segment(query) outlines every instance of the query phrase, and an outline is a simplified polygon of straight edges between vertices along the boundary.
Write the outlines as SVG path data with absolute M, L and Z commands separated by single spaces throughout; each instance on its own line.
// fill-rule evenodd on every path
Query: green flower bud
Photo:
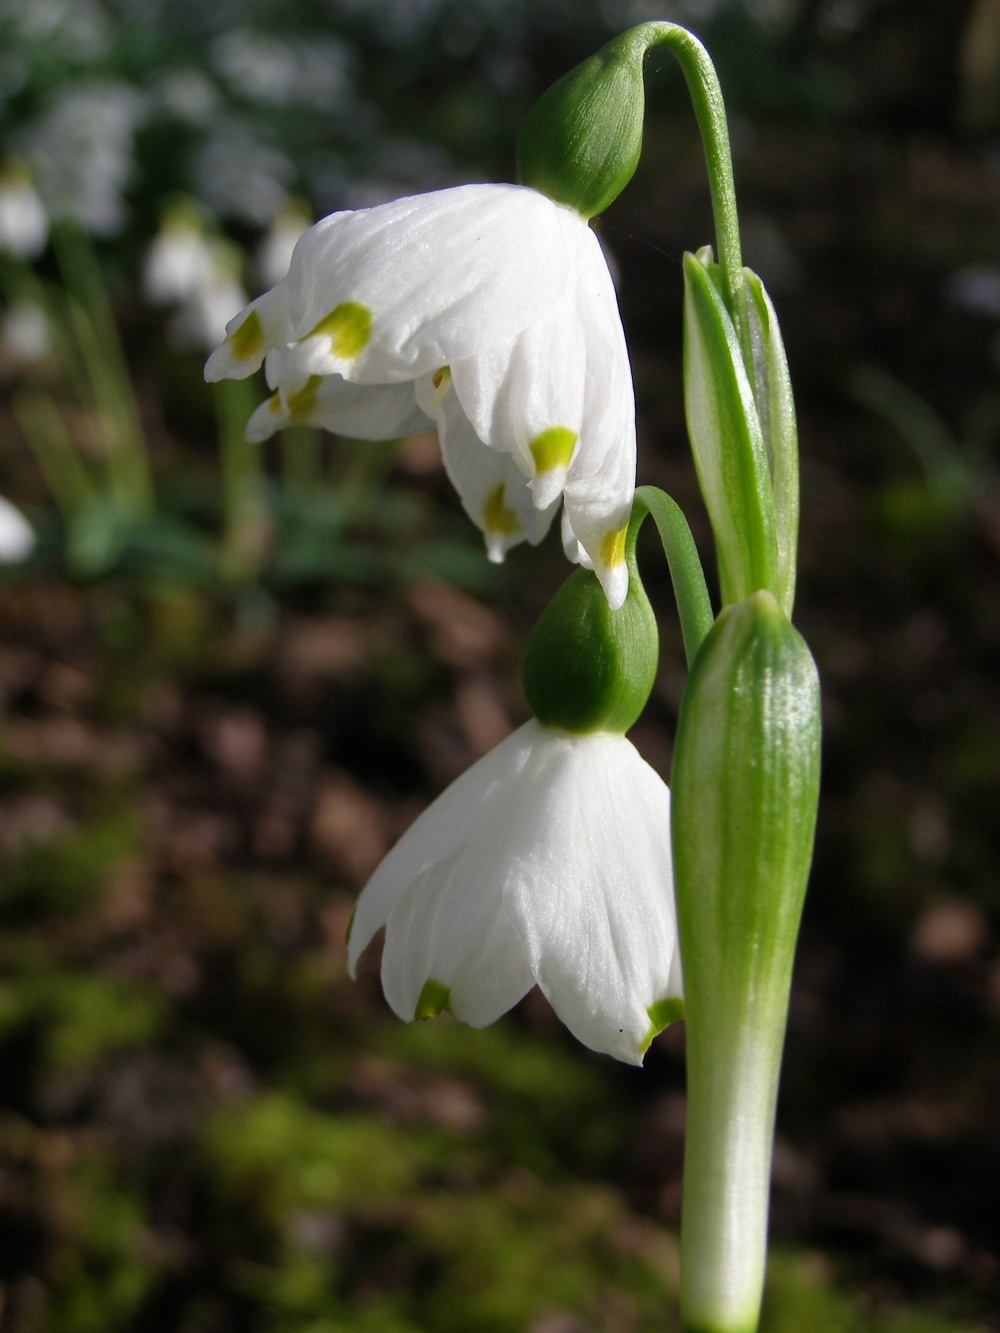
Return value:
M 522 127 L 517 146 L 517 176 L 519 183 L 535 188 L 557 202 L 571 206 L 588 220 L 603 211 L 627 185 L 636 170 L 641 152 L 644 109 L 643 58 L 649 44 L 648 24 L 622 34 L 553 84 L 532 107 Z
M 688 1111 L 682 1244 L 683 1328 L 733 1333 L 756 1329 L 763 1280 L 774 1111 L 795 946 L 812 853 L 819 783 L 820 724 L 818 676 L 811 654 L 770 593 L 762 591 L 723 611 L 698 653 L 681 707 L 672 777 L 672 839 L 687 1018 Z
M 603 731 L 624 734 L 638 719 L 651 693 L 658 662 L 659 640 L 656 620 L 638 574 L 633 550 L 628 552 L 629 591 L 622 608 L 612 611 L 595 573 L 582 569 L 575 571 L 559 590 L 534 627 L 526 647 L 521 677 L 527 700 L 537 720 L 544 725 L 579 734 Z

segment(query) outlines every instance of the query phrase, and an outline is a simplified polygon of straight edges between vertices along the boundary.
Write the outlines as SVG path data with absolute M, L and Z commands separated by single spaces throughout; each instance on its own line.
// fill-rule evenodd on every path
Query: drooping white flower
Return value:
M 6 251 L 19 258 L 32 259 L 41 253 L 47 243 L 49 226 L 47 212 L 32 182 L 30 174 L 19 162 L 9 162 L 0 167 L 0 251 Z
M 181 204 L 167 213 L 147 253 L 143 271 L 143 288 L 148 298 L 157 304 L 176 305 L 180 308 L 167 329 L 171 340 L 178 347 L 201 350 L 214 347 L 224 335 L 226 325 L 247 300 L 240 279 L 242 257 L 239 251 L 224 238 L 207 234 L 195 209 Z
M 350 401 L 358 438 L 380 438 L 387 394 L 406 397 L 439 432 L 449 472 L 495 559 L 519 541 L 540 541 L 562 498 L 569 532 L 594 565 L 613 608 L 622 604 L 627 588 L 623 535 L 634 490 L 635 452 L 634 400 L 626 346 L 609 269 L 595 234 L 578 214 L 532 189 L 510 185 L 468 185 L 398 200 L 369 209 L 334 214 L 307 230 L 295 247 L 288 276 L 232 320 L 226 339 L 205 367 L 208 379 L 248 376 L 264 362 L 274 397 L 252 420 L 258 437 L 297 419 L 326 425 L 334 402 Z
M 257 270 L 264 286 L 270 287 L 281 281 L 287 275 L 296 243 L 311 224 L 312 218 L 302 201 L 290 198 L 282 206 L 275 215 L 257 253 L 256 260 Z
M 246 294 L 239 277 L 243 261 L 236 247 L 221 237 L 212 237 L 208 244 L 210 266 L 206 278 L 181 305 L 167 332 L 177 346 L 193 350 L 203 351 L 217 345 L 232 317 L 246 302 Z
M 17 299 L 0 315 L 0 354 L 15 366 L 31 366 L 41 361 L 51 352 L 53 345 L 53 332 L 46 312 L 42 305 L 32 299 Z
M 5 498 L 0 495 L 0 564 L 17 564 L 28 558 L 35 546 L 35 534 L 30 525 L 18 509 Z
M 142 275 L 142 287 L 147 298 L 158 304 L 170 304 L 187 300 L 209 280 L 212 267 L 207 240 L 199 217 L 193 208 L 182 205 L 167 211 L 146 255 Z
M 448 1010 L 476 1028 L 493 1022 L 537 983 L 571 1032 L 587 1046 L 638 1065 L 653 1035 L 680 1013 L 682 988 L 672 883 L 669 789 L 624 736 L 602 732 L 575 736 L 530 721 L 465 773 L 424 812 L 392 850 L 361 893 L 349 934 L 348 957 L 351 974 L 378 928 L 387 926 L 381 976 L 388 1003 L 405 1021 Z

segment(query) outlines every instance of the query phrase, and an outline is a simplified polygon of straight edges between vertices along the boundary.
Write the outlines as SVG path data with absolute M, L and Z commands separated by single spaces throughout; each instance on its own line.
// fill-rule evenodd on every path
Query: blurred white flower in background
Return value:
M 1000 319 L 1000 265 L 981 263 L 966 265 L 954 271 L 949 277 L 945 285 L 945 295 L 949 304 L 964 311 Z
M 346 102 L 352 90 L 348 75 L 349 59 L 347 48 L 330 37 L 295 41 L 239 27 L 223 32 L 211 46 L 211 63 L 232 90 L 252 103 L 270 103 L 274 105 L 307 105 L 318 111 L 332 111 Z
M 581 1043 L 638 1065 L 652 1037 L 681 1012 L 682 986 L 669 836 L 670 796 L 667 786 L 624 736 L 606 733 L 574 735 L 546 728 L 532 719 L 455 781 L 404 834 L 362 891 L 348 934 L 350 974 L 378 928 L 387 926 L 381 977 L 388 1002 L 403 1020 L 431 1017 L 445 1009 L 476 1028 L 493 1022 L 537 983 L 560 1018 Z
M 43 251 L 47 242 L 49 225 L 47 212 L 33 184 L 30 172 L 21 162 L 13 160 L 0 165 L 0 248 L 21 259 L 33 259 Z
M 313 215 L 301 199 L 289 198 L 274 216 L 269 229 L 258 249 L 256 257 L 257 272 L 263 286 L 270 287 L 281 281 L 287 274 L 295 245 L 303 233 L 312 225 Z
M 111 50 L 113 39 L 113 25 L 109 15 L 97 0 L 3 0 L 0 10 L 4 18 L 12 23 L 18 35 L 25 41 L 43 49 L 49 61 L 66 60 L 81 67 L 107 56 Z
M 28 558 L 35 546 L 35 534 L 28 522 L 17 508 L 2 496 L 0 496 L 0 564 L 17 564 Z
M 124 192 L 133 171 L 133 132 L 146 111 L 146 99 L 132 86 L 121 81 L 74 85 L 59 95 L 38 120 L 23 133 L 19 142 L 35 173 L 38 190 L 51 216 L 72 218 L 97 236 L 112 236 L 120 230 L 126 218 Z
M 143 267 L 142 284 L 145 295 L 154 303 L 167 304 L 184 301 L 208 280 L 211 263 L 203 227 L 196 208 L 181 203 L 165 213 L 160 228 L 147 253 Z
M 204 72 L 193 66 L 183 67 L 165 70 L 151 88 L 152 105 L 157 110 L 184 123 L 194 126 L 204 126 L 218 110 L 222 99 L 220 91 Z
M 45 311 L 39 303 L 28 298 L 15 301 L 4 310 L 0 322 L 0 355 L 12 365 L 26 366 L 38 363 L 52 351 L 53 343 L 52 331 Z
M 226 325 L 245 304 L 247 297 L 241 281 L 242 255 L 237 247 L 220 236 L 208 234 L 194 205 L 180 204 L 168 211 L 147 253 L 143 271 L 143 289 L 148 299 L 158 305 L 177 305 L 178 310 L 166 329 L 172 344 L 182 350 L 210 350 L 224 337 Z
M 215 216 L 239 218 L 262 227 L 268 226 L 287 198 L 290 185 L 296 174 L 292 161 L 285 153 L 260 141 L 253 128 L 238 117 L 231 117 L 216 127 L 194 156 L 193 167 L 195 192 Z

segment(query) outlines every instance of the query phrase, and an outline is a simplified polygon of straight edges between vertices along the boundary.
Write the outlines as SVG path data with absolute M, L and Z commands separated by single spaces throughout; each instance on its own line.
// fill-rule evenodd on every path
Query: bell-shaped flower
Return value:
M 178 347 L 184 349 L 211 348 L 217 344 L 233 314 L 246 303 L 246 295 L 240 280 L 242 257 L 238 249 L 225 239 L 206 230 L 196 208 L 183 203 L 168 211 L 147 253 L 143 271 L 143 288 L 147 297 L 156 304 L 178 306 L 177 312 L 168 327 L 168 337 Z
M 381 982 L 390 1005 L 404 1020 L 431 1017 L 445 1009 L 476 1028 L 492 1023 L 537 983 L 569 1030 L 585 1045 L 638 1065 L 654 1034 L 682 1012 L 682 986 L 672 885 L 669 789 L 624 736 L 603 731 L 576 735 L 529 721 L 466 772 L 419 817 L 382 863 L 361 894 L 348 937 L 350 973 L 377 930 L 386 925 Z
M 27 559 L 31 554 L 35 546 L 35 534 L 29 523 L 15 506 L 0 495 L 0 564 L 17 564 Z
M 15 160 L 0 165 L 0 251 L 5 251 L 21 259 L 33 259 L 43 251 L 47 242 L 49 229 L 48 214 L 32 182 L 31 175 L 23 165 Z
M 252 419 L 251 430 L 259 439 L 291 421 L 311 421 L 338 430 L 341 409 L 348 412 L 356 438 L 385 438 L 386 420 L 437 426 L 449 474 L 495 559 L 520 540 L 540 541 L 562 498 L 569 551 L 584 550 L 614 607 L 623 603 L 628 583 L 622 539 L 634 488 L 635 456 L 634 401 L 626 346 L 609 269 L 595 234 L 579 214 L 526 187 L 494 184 L 462 186 L 328 217 L 305 232 L 295 247 L 287 276 L 235 318 L 206 367 L 206 378 L 246 377 L 265 361 L 273 396 Z

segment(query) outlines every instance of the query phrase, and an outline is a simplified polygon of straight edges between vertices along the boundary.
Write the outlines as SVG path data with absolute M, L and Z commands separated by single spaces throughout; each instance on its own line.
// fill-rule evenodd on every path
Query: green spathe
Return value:
M 536 719 L 544 725 L 579 734 L 603 731 L 623 734 L 633 725 L 647 702 L 655 677 L 658 660 L 658 632 L 656 620 L 640 581 L 633 551 L 629 556 L 629 591 L 623 607 L 612 612 L 595 573 L 579 569 L 565 582 L 537 622 L 528 641 L 521 673 L 525 694 Z
M 707 250 L 684 256 L 684 369 L 686 418 L 692 451 L 716 543 L 723 603 L 741 602 L 758 589 L 777 590 L 777 554 L 770 469 L 753 388 L 745 365 L 738 332 L 718 282 L 718 272 Z
M 639 35 L 642 29 L 633 29 L 616 38 L 552 85 L 532 107 L 523 125 L 517 144 L 517 180 L 576 210 L 588 219 L 597 215 L 613 201 L 633 176 L 641 154 L 644 108 L 643 59 L 648 44 Z
M 685 1153 L 685 1201 L 682 1221 L 683 1325 L 686 1330 L 741 1333 L 756 1328 L 763 1282 L 774 1111 L 795 945 L 812 852 L 818 794 L 820 726 L 818 676 L 809 650 L 769 592 L 761 591 L 724 610 L 699 651 L 682 704 L 672 777 L 673 848 L 680 942 L 684 961 L 688 1079 L 688 1132 Z

